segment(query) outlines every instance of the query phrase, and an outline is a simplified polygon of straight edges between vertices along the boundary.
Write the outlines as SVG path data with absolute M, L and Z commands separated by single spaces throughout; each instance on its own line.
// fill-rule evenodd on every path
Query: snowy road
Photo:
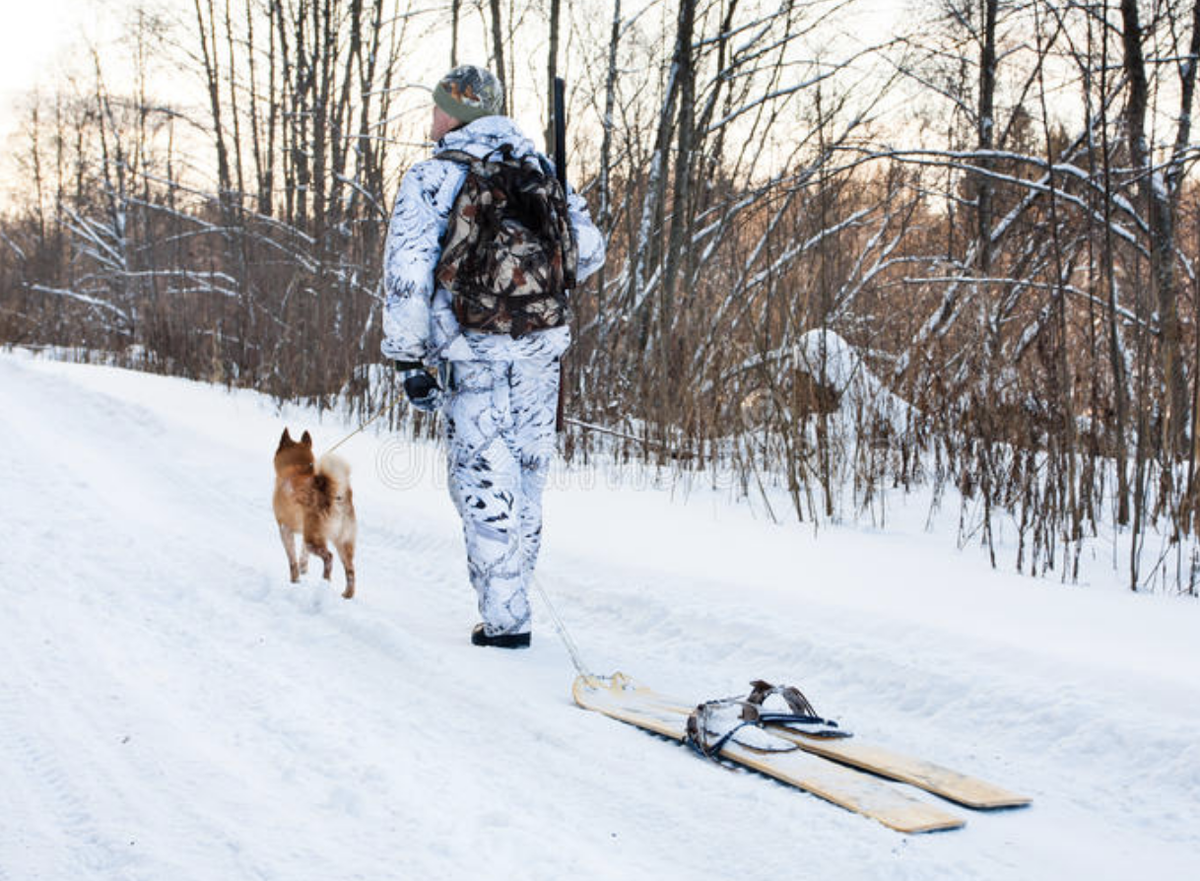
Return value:
M 954 552 L 953 538 L 906 527 L 902 511 L 887 532 L 771 526 L 721 494 L 612 487 L 601 472 L 563 472 L 548 498 L 543 577 L 590 666 L 603 674 L 619 668 L 662 690 L 704 699 L 736 692 L 755 676 L 799 683 L 819 708 L 868 738 L 972 772 L 1035 798 L 1031 809 L 970 817 L 964 831 L 907 838 L 792 789 L 702 763 L 687 751 L 572 706 L 570 662 L 542 614 L 532 651 L 508 654 L 467 644 L 475 615 L 456 523 L 432 446 L 361 434 L 341 449 L 352 463 L 359 522 L 359 597 L 347 603 L 314 575 L 292 587 L 270 510 L 271 454 L 283 426 L 312 429 L 320 450 L 353 427 L 295 408 L 278 413 L 265 398 L 172 379 L 0 354 L 0 871 L 1 880 L 181 879 L 670 878 L 1008 879 L 1200 878 L 1200 603 L 1175 598 L 1130 596 L 1103 583 L 1079 588 L 992 572 L 980 554 Z

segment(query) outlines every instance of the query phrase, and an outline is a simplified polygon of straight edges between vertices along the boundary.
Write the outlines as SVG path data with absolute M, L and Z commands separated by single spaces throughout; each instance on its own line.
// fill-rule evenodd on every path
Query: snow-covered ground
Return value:
M 283 425 L 312 430 L 320 450 L 354 425 L 197 383 L 0 353 L 0 877 L 3 881 L 498 878 L 1179 879 L 1200 877 L 1200 604 L 1187 599 L 1132 595 L 1100 583 L 1078 588 L 991 571 L 982 553 L 955 551 L 951 535 L 923 531 L 924 510 L 894 511 L 887 530 L 774 526 L 719 491 L 670 492 L 596 470 L 561 470 L 548 496 L 542 579 L 593 671 L 622 670 L 661 690 L 698 699 L 737 693 L 756 676 L 799 684 L 819 709 L 871 740 L 932 758 L 1034 797 L 1032 808 L 970 817 L 961 831 L 909 837 L 758 776 L 725 771 L 676 746 L 572 705 L 570 660 L 541 613 L 530 652 L 479 650 L 466 641 L 476 612 L 436 446 L 363 433 L 341 448 L 352 464 L 359 522 L 358 597 L 348 603 L 314 574 L 292 587 L 270 508 L 271 456 Z

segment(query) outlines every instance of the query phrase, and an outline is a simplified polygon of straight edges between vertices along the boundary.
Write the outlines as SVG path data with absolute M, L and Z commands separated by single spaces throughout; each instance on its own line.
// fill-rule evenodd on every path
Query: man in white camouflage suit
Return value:
M 442 409 L 448 450 L 450 493 L 463 522 L 469 571 L 483 621 L 472 631 L 472 644 L 516 649 L 530 645 L 531 615 L 527 592 L 538 554 L 541 534 L 541 497 L 554 451 L 560 360 L 571 339 L 565 317 L 560 325 L 515 335 L 464 328 L 458 319 L 452 294 L 435 277 L 456 199 L 469 172 L 463 154 L 483 159 L 498 154 L 552 168 L 510 119 L 502 115 L 502 86 L 493 74 L 479 67 L 462 66 L 452 70 L 435 86 L 431 139 L 436 142 L 433 158 L 414 165 L 405 175 L 391 220 L 384 257 L 385 305 L 383 354 L 394 361 L 412 405 L 424 410 Z M 566 203 L 578 257 L 575 278 L 579 282 L 602 266 L 606 247 L 580 196 L 570 192 Z

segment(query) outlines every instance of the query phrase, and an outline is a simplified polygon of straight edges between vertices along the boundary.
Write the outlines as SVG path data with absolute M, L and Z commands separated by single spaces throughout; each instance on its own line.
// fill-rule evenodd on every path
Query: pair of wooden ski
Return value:
M 861 742 L 854 738 L 829 738 L 807 735 L 776 724 L 767 724 L 764 730 L 798 748 L 782 752 L 757 749 L 729 740 L 720 751 L 720 758 L 792 785 L 902 832 L 915 833 L 961 828 L 966 822 L 961 816 L 913 796 L 879 778 L 884 777 L 912 785 L 969 808 L 984 810 L 1026 806 L 1031 800 L 1000 787 L 935 764 Z M 611 677 L 579 676 L 573 685 L 573 696 L 578 705 L 680 742 L 686 739 L 687 719 L 695 705 L 662 695 L 618 672 Z

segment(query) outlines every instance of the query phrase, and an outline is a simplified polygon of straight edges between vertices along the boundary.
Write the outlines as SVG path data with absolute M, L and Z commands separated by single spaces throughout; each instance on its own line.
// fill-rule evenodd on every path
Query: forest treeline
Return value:
M 20 187 L 0 220 L 0 343 L 53 346 L 146 369 L 259 389 L 281 399 L 346 404 L 365 419 L 395 394 L 380 364 L 381 248 L 400 173 L 426 150 L 430 77 L 464 60 L 502 70 L 511 112 L 545 126 L 554 76 L 568 78 L 569 173 L 610 242 L 607 267 L 574 295 L 574 344 L 567 368 L 568 453 L 614 452 L 675 469 L 732 468 L 750 494 L 783 485 L 793 503 L 777 519 L 885 518 L 888 491 L 919 486 L 960 491 L 962 540 L 984 543 L 996 563 L 1075 580 L 1081 555 L 1098 536 L 1116 547 L 1130 586 L 1196 593 L 1199 524 L 1200 196 L 1193 171 L 1200 149 L 1192 124 L 1200 43 L 1200 0 L 942 0 L 918 4 L 883 30 L 859 0 L 177 0 L 168 10 L 134 9 L 125 28 L 118 89 L 109 49 L 94 48 L 85 73 L 32 100 L 16 148 Z

